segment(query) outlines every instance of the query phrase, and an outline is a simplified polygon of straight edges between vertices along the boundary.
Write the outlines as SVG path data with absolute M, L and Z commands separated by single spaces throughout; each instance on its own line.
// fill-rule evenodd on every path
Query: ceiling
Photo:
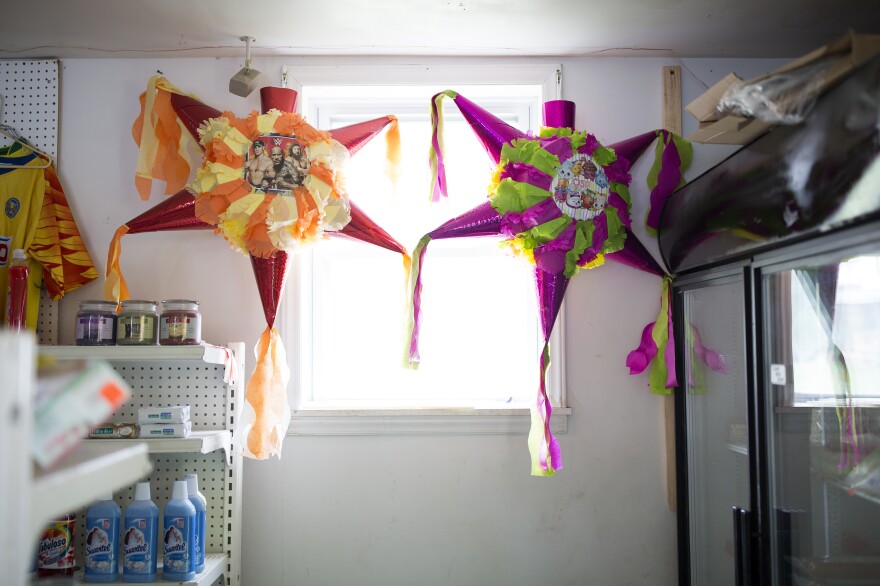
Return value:
M 854 28 L 861 33 L 880 33 L 880 3 L 876 0 L 334 0 L 67 0 L 0 0 L 0 58 L 53 57 L 190 57 L 243 55 L 242 34 L 256 38 L 252 55 L 335 55 L 538 56 L 621 55 L 699 57 L 796 57 Z

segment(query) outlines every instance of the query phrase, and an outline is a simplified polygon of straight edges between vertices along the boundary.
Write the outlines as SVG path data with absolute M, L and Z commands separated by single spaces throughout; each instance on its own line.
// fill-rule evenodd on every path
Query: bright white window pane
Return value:
M 302 259 L 300 337 L 299 407 L 524 407 L 533 403 L 539 379 L 540 328 L 531 266 L 502 252 L 497 238 L 465 238 L 430 243 L 423 268 L 423 317 L 420 342 L 422 362 L 417 371 L 404 368 L 405 279 L 400 255 L 362 243 L 338 238 L 323 242 Z M 354 202 L 410 251 L 421 236 L 451 218 L 485 201 L 493 163 L 450 99 L 445 100 L 444 132 L 450 196 L 447 202 L 430 204 L 430 176 L 427 159 L 430 140 L 429 98 L 437 89 L 337 87 L 310 100 L 311 123 L 321 129 L 331 129 L 393 113 L 400 119 L 402 147 L 401 175 L 396 192 L 384 173 L 385 159 L 384 133 L 355 154 L 345 169 L 346 189 Z M 479 104 L 520 130 L 534 127 L 541 102 L 540 86 L 509 88 L 507 96 L 481 98 Z

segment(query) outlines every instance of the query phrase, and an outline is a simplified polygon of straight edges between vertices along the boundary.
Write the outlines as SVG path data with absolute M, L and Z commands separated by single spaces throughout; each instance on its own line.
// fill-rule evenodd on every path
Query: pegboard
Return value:
M 56 58 L 47 60 L 0 60 L 0 122 L 13 127 L 24 137 L 45 153 L 50 155 L 58 163 L 57 143 L 59 120 L 59 62 Z
M 59 79 L 60 62 L 56 59 L 41 60 L 0 60 L 0 122 L 12 127 L 22 136 L 43 152 L 50 155 L 58 167 L 58 151 L 59 105 L 60 88 Z M 58 302 L 52 301 L 44 287 L 41 294 L 37 333 L 39 343 L 51 345 L 58 344 Z M 12 142 L 0 135 L 0 146 Z
M 56 345 L 58 341 L 59 302 L 53 301 L 44 284 L 41 291 L 38 317 L 36 329 L 36 334 L 38 338 L 38 343 L 42 345 Z
M 114 360 L 111 365 L 131 387 L 133 392 L 132 397 L 112 417 L 113 422 L 136 422 L 138 409 L 143 406 L 189 405 L 193 431 L 226 429 L 228 404 L 226 386 L 223 381 L 224 365 L 208 364 L 200 360 L 146 361 L 132 361 Z

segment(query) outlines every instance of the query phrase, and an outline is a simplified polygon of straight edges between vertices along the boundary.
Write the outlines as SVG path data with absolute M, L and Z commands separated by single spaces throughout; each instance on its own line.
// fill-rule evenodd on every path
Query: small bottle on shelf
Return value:
M 75 536 L 76 514 L 72 513 L 60 516 L 51 522 L 46 528 L 38 543 L 37 562 L 37 578 L 47 577 L 73 576 L 76 564 L 74 544 Z
M 134 501 L 126 508 L 124 518 L 123 551 L 123 582 L 135 582 L 142 583 L 155 582 L 157 575 L 157 562 L 159 511 L 158 507 L 151 499 L 150 482 L 140 482 L 136 484 Z
M 8 267 L 8 284 L 5 323 L 7 327 L 14 332 L 19 332 L 26 328 L 27 301 L 28 291 L 29 268 L 25 249 L 14 249 L 12 259 Z
M 83 581 L 89 583 L 104 583 L 117 582 L 119 577 L 119 566 L 118 559 L 121 513 L 120 507 L 113 501 L 112 493 L 108 493 L 104 498 L 93 503 L 86 511 L 86 529 L 84 570 Z
M 207 501 L 203 494 L 199 491 L 198 484 L 198 474 L 190 473 L 185 475 L 188 491 L 188 498 L 195 508 L 196 512 L 195 550 L 195 569 L 196 573 L 202 573 L 205 568 L 205 554 L 206 542 L 205 538 Z
M 188 497 L 188 490 L 186 481 L 175 481 L 172 493 L 172 498 L 167 504 L 164 511 L 164 534 L 163 579 L 167 581 L 173 581 L 184 582 L 194 580 L 196 574 L 195 569 L 194 551 L 196 516 L 196 510 Z

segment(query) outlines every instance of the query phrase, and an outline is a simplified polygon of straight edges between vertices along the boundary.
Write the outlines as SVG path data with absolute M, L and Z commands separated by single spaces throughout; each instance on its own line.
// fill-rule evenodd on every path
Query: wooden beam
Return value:
M 665 66 L 663 70 L 663 128 L 680 136 L 682 132 L 681 121 L 682 104 L 681 89 L 681 68 L 678 66 Z
M 682 106 L 681 85 L 681 68 L 677 66 L 665 66 L 662 71 L 663 121 L 663 128 L 678 135 L 682 134 L 681 121 Z M 667 488 L 667 504 L 671 511 L 677 509 L 676 481 L 675 420 L 674 401 L 674 394 L 663 397 L 664 405 L 665 441 Z

